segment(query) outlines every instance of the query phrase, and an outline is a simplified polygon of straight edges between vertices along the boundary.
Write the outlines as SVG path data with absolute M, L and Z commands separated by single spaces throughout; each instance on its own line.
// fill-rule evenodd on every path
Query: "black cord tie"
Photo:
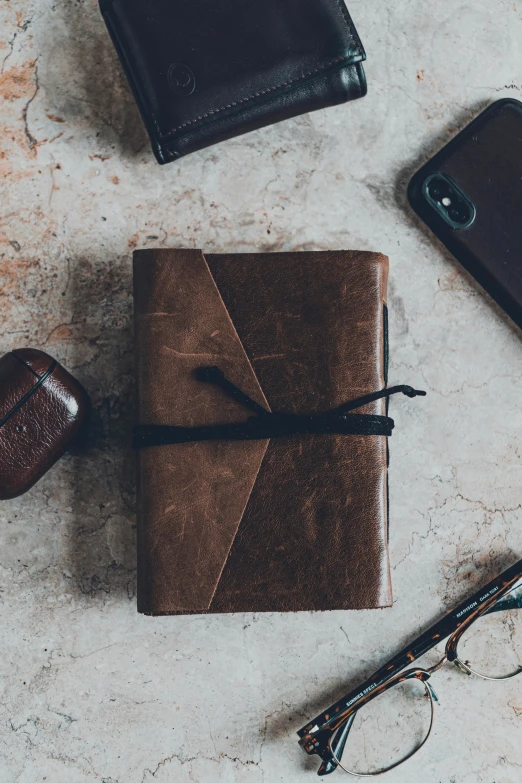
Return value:
M 310 414 L 296 414 L 281 412 L 270 412 L 229 381 L 218 367 L 205 367 L 196 370 L 196 378 L 201 382 L 213 383 L 221 388 L 237 401 L 257 414 L 242 422 L 227 424 L 190 427 L 161 425 L 142 425 L 134 427 L 134 447 L 139 448 L 208 440 L 254 440 L 310 434 L 328 434 L 390 436 L 394 427 L 394 422 L 390 417 L 370 414 L 355 414 L 349 412 L 372 402 L 400 392 L 411 398 L 427 395 L 425 391 L 416 390 L 407 385 L 399 385 L 363 396 L 348 402 L 326 413 Z

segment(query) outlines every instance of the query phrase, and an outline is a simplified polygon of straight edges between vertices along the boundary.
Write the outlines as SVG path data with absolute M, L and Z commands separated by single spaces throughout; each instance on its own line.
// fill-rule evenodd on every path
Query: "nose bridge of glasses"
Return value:
M 448 657 L 446 653 L 438 663 L 433 666 L 426 669 L 425 671 L 430 675 L 442 668 L 448 659 Z

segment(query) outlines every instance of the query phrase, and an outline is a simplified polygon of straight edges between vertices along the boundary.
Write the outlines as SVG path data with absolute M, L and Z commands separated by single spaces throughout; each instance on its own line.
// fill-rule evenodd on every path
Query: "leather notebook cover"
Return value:
M 385 436 L 340 435 L 327 434 L 254 441 L 207 441 L 166 445 L 138 450 L 138 611 L 149 614 L 356 609 L 388 606 L 392 603 L 387 540 L 387 444 Z M 213 364 L 254 400 L 273 411 L 304 413 L 327 411 L 351 399 L 382 389 L 386 383 L 386 300 L 388 259 L 380 254 L 364 252 L 313 252 L 237 255 L 206 255 L 196 250 L 141 250 L 134 253 L 135 328 L 138 396 L 138 424 L 196 426 L 245 421 L 245 408 L 214 385 L 197 382 L 195 370 Z M 380 399 L 361 408 L 361 413 L 386 414 L 386 402 Z
M 367 92 L 362 63 L 365 53 L 343 0 L 177 0 L 100 0 L 101 11 L 145 122 L 157 160 L 164 163 L 228 138 L 310 111 L 361 97 Z

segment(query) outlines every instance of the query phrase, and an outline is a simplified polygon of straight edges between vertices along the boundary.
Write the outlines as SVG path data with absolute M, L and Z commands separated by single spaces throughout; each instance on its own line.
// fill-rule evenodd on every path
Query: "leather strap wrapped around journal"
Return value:
M 387 403 L 371 394 L 386 387 L 387 342 L 386 323 L 387 257 L 373 252 L 315 252 L 231 255 L 207 255 L 195 250 L 140 250 L 134 254 L 135 329 L 138 389 L 138 431 L 198 432 L 194 441 L 187 437 L 138 450 L 138 611 L 148 614 L 355 609 L 390 606 L 392 600 L 388 552 L 387 442 L 385 434 L 347 434 L 343 431 L 294 432 L 292 437 L 198 438 L 217 425 L 233 425 L 248 418 L 243 400 L 268 415 L 269 431 L 279 419 L 270 412 L 285 412 L 286 421 L 317 421 L 354 398 L 369 395 L 373 398 L 356 412 L 378 422 L 386 421 Z M 213 383 L 201 383 L 201 369 L 214 367 L 240 397 Z

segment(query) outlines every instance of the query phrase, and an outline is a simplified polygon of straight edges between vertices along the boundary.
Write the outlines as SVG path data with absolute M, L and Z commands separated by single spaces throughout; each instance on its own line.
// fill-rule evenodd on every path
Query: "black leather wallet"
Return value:
M 343 0 L 173 0 L 99 0 L 102 13 L 132 88 L 158 161 L 165 163 L 212 144 L 302 113 L 362 97 L 367 91 L 362 63 L 365 53 Z

